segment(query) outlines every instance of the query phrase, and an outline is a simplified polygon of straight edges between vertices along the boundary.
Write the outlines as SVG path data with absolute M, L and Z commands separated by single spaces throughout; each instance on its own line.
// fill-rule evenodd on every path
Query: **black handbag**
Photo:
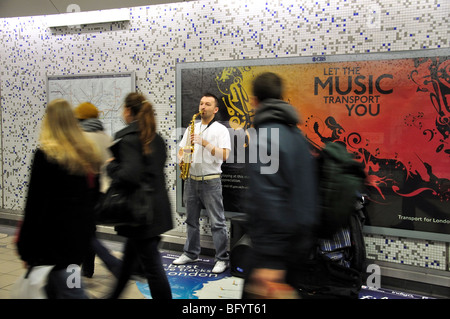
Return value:
M 131 190 L 123 187 L 116 183 L 112 183 L 106 193 L 101 195 L 98 201 L 95 209 L 96 215 L 96 224 L 113 226 L 130 225 L 128 226 L 148 225 L 152 223 L 153 219 L 154 205 L 153 196 L 154 192 L 152 188 L 142 182 L 139 187 Z

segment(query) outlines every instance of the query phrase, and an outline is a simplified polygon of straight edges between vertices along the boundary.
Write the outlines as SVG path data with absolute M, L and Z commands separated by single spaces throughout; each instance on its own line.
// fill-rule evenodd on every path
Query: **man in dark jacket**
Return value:
M 252 244 L 251 269 L 245 284 L 243 298 L 251 298 L 279 297 L 286 298 L 297 295 L 289 284 L 290 271 L 307 258 L 311 251 L 313 243 L 312 229 L 316 221 L 316 209 L 317 193 L 314 161 L 302 132 L 298 128 L 299 118 L 295 108 L 282 100 L 283 87 L 281 77 L 272 73 L 263 73 L 253 81 L 254 108 L 256 110 L 253 123 L 255 131 L 249 142 L 257 145 L 250 145 L 250 149 L 259 155 L 251 157 L 248 167 L 249 181 L 246 208 L 249 218 L 249 233 Z M 267 157 L 271 158 L 271 163 L 267 163 Z M 252 162 L 251 158 L 257 158 L 256 162 Z

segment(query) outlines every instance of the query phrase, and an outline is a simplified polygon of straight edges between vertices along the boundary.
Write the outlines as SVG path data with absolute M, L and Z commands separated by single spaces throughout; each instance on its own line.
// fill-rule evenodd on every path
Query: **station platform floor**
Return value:
M 25 271 L 23 264 L 18 255 L 13 241 L 15 232 L 15 227 L 6 226 L 0 225 L 0 299 L 10 299 L 10 291 L 12 286 Z M 88 296 L 93 299 L 102 299 L 106 297 L 109 292 L 113 289 L 114 282 L 114 278 L 98 257 L 96 257 L 95 266 L 95 272 L 93 278 L 82 277 Z M 135 280 L 130 280 L 120 299 L 146 299 L 144 295 L 138 290 Z M 121 254 L 122 244 L 109 241 L 105 243 L 110 250 L 112 254 L 121 259 Z
M 174 299 L 240 299 L 242 291 L 243 279 L 230 275 L 229 269 L 221 275 L 212 274 L 211 270 L 214 264 L 213 258 L 202 255 L 198 264 L 190 266 L 174 266 L 171 262 L 182 253 L 166 250 L 161 250 L 163 263 L 171 285 Z M 25 271 L 23 264 L 18 255 L 13 241 L 16 228 L 11 226 L 0 225 L 0 299 L 10 299 L 10 292 L 13 285 Z M 88 295 L 91 299 L 105 299 L 112 290 L 116 280 L 100 259 L 96 256 L 94 274 L 92 278 L 82 277 L 83 284 Z M 403 291 L 395 291 L 383 289 L 375 291 L 363 286 L 359 299 L 435 299 L 431 297 L 417 295 Z M 150 299 L 151 297 L 146 281 L 135 277 L 129 280 L 126 288 L 119 299 Z M 102 240 L 103 244 L 118 258 L 122 258 L 123 243 L 109 240 Z
M 220 298 L 235 299 L 240 299 L 242 289 L 243 279 L 231 276 L 228 268 L 223 274 L 215 275 L 211 273 L 214 263 L 213 259 L 206 256 L 201 256 L 197 265 L 176 266 L 172 265 L 173 260 L 179 257 L 181 253 L 165 249 L 160 251 L 163 259 L 163 264 L 172 288 L 173 299 L 216 299 Z M 16 228 L 0 224 L 0 300 L 11 299 L 11 290 L 14 284 L 25 272 L 24 265 L 16 251 L 14 240 Z M 116 279 L 96 255 L 94 273 L 91 279 L 82 275 L 81 279 L 89 299 L 106 299 L 113 289 Z M 152 299 L 146 279 L 134 275 L 128 282 L 119 299 Z M 122 258 L 123 242 L 102 239 L 101 241 L 111 254 L 120 259 Z M 216 285 L 206 285 L 208 277 L 213 277 L 213 281 L 222 280 Z M 198 294 L 199 287 L 209 286 Z

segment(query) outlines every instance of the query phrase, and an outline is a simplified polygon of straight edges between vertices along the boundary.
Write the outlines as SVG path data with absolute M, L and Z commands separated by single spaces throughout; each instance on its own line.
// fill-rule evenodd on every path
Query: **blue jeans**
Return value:
M 199 221 L 201 209 L 204 207 L 210 220 L 212 236 L 216 252 L 215 257 L 216 261 L 219 260 L 228 261 L 229 257 L 227 249 L 228 245 L 228 241 L 227 228 L 224 213 L 221 178 L 201 181 L 196 181 L 189 178 L 185 181 L 184 196 L 184 200 L 186 208 L 187 237 L 183 252 L 190 258 L 194 259 L 198 258 L 201 250 L 200 241 L 200 234 Z

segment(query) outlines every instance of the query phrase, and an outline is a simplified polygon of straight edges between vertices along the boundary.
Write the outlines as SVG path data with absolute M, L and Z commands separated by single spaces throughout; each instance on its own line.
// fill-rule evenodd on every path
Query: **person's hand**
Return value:
M 261 299 L 296 299 L 300 297 L 292 286 L 288 285 L 285 281 L 286 271 L 284 270 L 261 268 L 256 268 L 251 272 L 248 284 L 246 284 L 245 290 L 250 298 Z
M 267 281 L 274 282 L 283 283 L 285 278 L 286 272 L 285 270 L 272 269 L 262 268 L 257 268 L 252 271 L 252 273 L 250 279 L 252 281 L 258 282 L 259 281 Z
M 202 137 L 200 135 L 194 134 L 192 135 L 191 136 L 191 143 L 193 144 L 197 144 L 202 145 L 203 141 Z

